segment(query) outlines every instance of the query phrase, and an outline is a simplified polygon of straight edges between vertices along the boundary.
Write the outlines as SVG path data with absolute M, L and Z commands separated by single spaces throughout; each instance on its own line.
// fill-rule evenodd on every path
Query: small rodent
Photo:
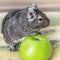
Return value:
M 23 9 L 18 9 L 10 11 L 5 17 L 2 22 L 2 33 L 6 42 L 9 46 L 10 47 L 10 51 L 16 51 L 17 50 L 16 45 L 16 44 L 21 43 L 23 37 L 25 37 L 31 34 L 38 33 L 39 33 L 40 29 L 43 28 L 47 27 L 50 23 L 50 22 L 46 15 L 41 11 L 40 10 L 37 6 L 36 4 L 31 4 L 31 5 Z

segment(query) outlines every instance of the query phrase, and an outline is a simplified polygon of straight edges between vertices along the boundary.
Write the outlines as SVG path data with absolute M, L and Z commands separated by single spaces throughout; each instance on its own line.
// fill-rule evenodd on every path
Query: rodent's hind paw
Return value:
M 10 47 L 10 51 L 13 52 L 17 51 L 17 48 L 15 46 L 11 46 L 13 47 Z
M 10 51 L 14 52 L 18 50 L 16 49 L 14 49 L 10 48 Z

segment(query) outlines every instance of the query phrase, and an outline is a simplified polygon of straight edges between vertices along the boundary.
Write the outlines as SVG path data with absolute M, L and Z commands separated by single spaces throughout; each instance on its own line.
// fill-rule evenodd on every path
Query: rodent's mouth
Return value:
M 49 24 L 44 24 L 46 25 L 40 25 L 39 28 L 45 28 L 49 26 Z
M 41 28 L 38 26 L 36 26 L 36 28 Z
M 31 25 L 28 26 L 34 29 L 41 28 L 39 26 Z

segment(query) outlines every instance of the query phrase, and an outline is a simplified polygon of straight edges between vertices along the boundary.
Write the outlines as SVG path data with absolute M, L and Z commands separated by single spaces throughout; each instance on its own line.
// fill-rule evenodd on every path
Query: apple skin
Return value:
M 20 51 L 19 52 L 22 60 L 49 60 L 49 59 L 51 56 L 52 51 L 52 47 L 48 39 L 43 36 L 44 35 L 37 34 L 35 35 L 30 35 L 25 38 L 22 42 L 20 46 Z

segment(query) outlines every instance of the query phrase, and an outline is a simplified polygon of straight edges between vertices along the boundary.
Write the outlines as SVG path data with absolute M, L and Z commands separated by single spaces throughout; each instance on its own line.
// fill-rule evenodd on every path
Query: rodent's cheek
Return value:
M 39 24 L 43 22 L 44 21 L 39 21 L 38 19 L 38 22 Z
M 30 22 L 34 21 L 34 19 L 28 19 L 28 22 Z
M 44 28 L 48 26 L 49 24 L 49 23 L 45 21 L 46 22 L 41 22 L 40 25 L 41 28 Z

